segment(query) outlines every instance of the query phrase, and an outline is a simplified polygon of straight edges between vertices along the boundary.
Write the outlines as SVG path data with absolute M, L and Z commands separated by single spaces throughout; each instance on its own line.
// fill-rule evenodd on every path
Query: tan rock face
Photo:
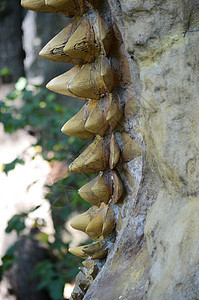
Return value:
M 141 121 L 142 132 L 145 143 L 148 162 L 159 183 L 159 190 L 157 198 L 148 215 L 145 228 L 145 233 L 147 240 L 147 248 L 151 258 L 151 265 L 149 273 L 149 279 L 145 286 L 145 299 L 199 299 L 199 257 L 198 253 L 199 245 L 198 237 L 199 233 L 199 203 L 198 199 L 199 183 L 199 147 L 199 92 L 198 88 L 199 72 L 199 6 L 197 1 L 147 1 L 132 1 L 120 0 L 125 28 L 123 35 L 126 47 L 132 59 L 132 77 L 135 83 L 137 95 L 140 101 Z

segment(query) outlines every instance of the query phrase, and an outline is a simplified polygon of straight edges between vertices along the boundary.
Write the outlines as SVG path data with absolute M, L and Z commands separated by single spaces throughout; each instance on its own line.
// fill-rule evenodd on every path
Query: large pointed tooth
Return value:
M 94 138 L 94 134 L 90 132 L 85 129 L 85 123 L 88 114 L 87 103 L 76 115 L 66 122 L 62 128 L 61 129 L 62 132 L 67 135 L 74 136 L 82 138 L 92 139 Z
M 101 202 L 108 203 L 108 201 L 110 198 L 112 194 L 112 182 L 111 177 L 109 173 L 104 173 L 100 172 L 102 173 L 98 176 L 98 179 L 94 184 L 92 188 L 92 191 L 95 196 Z
M 74 97 L 76 97 L 76 96 L 72 94 L 68 88 L 68 85 L 70 82 L 78 73 L 81 69 L 81 67 L 80 66 L 76 66 L 74 67 L 68 71 L 56 77 L 49 82 L 45 87 L 52 91 L 57 93 Z
M 51 7 L 47 7 L 45 3 L 45 0 L 21 0 L 21 5 L 26 9 L 27 9 L 39 12 L 52 13 L 56 12 L 54 8 Z
M 89 115 L 85 124 L 85 127 L 88 131 L 99 134 L 99 135 L 104 136 L 108 128 L 108 123 L 106 119 L 106 111 L 108 110 L 107 105 L 107 100 L 105 104 L 102 97 L 97 103 L 94 109 Z M 92 99 L 91 101 L 93 101 Z
M 103 209 L 100 209 L 98 213 L 89 223 L 86 229 L 86 232 L 91 238 L 96 239 L 101 235 L 102 231 L 103 224 L 105 212 Z
M 69 248 L 68 251 L 72 254 L 76 256 L 80 257 L 84 259 L 85 259 L 89 256 L 84 252 L 83 251 L 83 247 L 85 246 L 81 246 L 79 247 Z
M 101 172 L 101 174 L 85 185 L 78 191 L 79 195 L 85 200 L 92 204 L 97 205 L 98 205 L 102 202 L 103 202 L 107 203 L 110 198 L 112 194 L 112 182 L 110 174 L 105 173 Z
M 84 252 L 90 256 L 92 260 L 93 259 L 102 259 L 106 257 L 107 253 L 106 246 L 104 241 L 98 241 L 91 244 L 87 245 L 86 244 L 83 248 L 83 252 Z
M 123 162 L 127 162 L 131 160 L 140 155 L 141 155 L 141 150 L 139 146 L 136 143 L 126 132 L 122 132 L 121 137 L 123 145 L 123 148 L 121 152 L 121 157 L 123 161 Z
M 79 12 L 80 6 L 78 5 L 76 1 L 70 0 L 45 0 L 46 6 L 55 9 L 53 10 L 59 12 L 69 17 L 72 17 L 74 14 Z
M 121 119 L 123 115 L 123 112 L 121 106 L 120 106 L 116 97 L 115 95 L 114 98 L 112 94 L 109 94 L 110 105 L 106 120 L 107 120 L 108 124 L 110 125 L 113 130 L 115 127 Z
M 94 206 L 87 210 L 86 212 L 76 216 L 72 219 L 70 223 L 71 227 L 77 230 L 79 230 L 85 232 L 87 227 L 89 223 L 95 215 L 98 208 Z
M 113 230 L 115 226 L 115 215 L 111 207 L 110 206 L 107 210 L 107 211 L 103 225 L 102 232 L 104 238 L 108 237 L 113 231 Z
M 76 76 L 72 79 L 68 85 L 68 88 L 73 95 L 77 97 L 84 98 L 96 99 L 97 100 L 104 94 L 111 91 L 114 83 L 113 78 L 113 71 L 108 60 L 105 56 L 101 56 L 93 63 L 87 64 L 83 66 Z
M 64 48 L 64 52 L 69 56 L 78 59 L 80 59 L 85 63 L 94 61 L 98 55 L 100 50 L 100 45 L 98 39 L 96 39 L 95 33 L 92 26 L 91 25 L 88 18 L 84 17 L 80 23 L 80 24 L 74 33 L 72 34 Z
M 110 169 L 113 169 L 115 167 L 119 160 L 120 156 L 120 149 L 116 139 L 114 133 L 112 133 L 110 144 L 110 154 L 109 163 Z
M 73 23 L 71 23 L 60 32 L 52 39 L 48 42 L 40 52 L 39 55 L 46 59 L 56 62 L 70 63 L 77 64 L 81 64 L 84 62 L 80 59 L 76 59 L 69 56 L 63 51 L 64 47 L 71 35 L 74 30 L 73 27 L 74 27 Z
M 99 176 L 98 176 L 91 181 L 82 187 L 78 190 L 79 195 L 86 201 L 94 205 L 98 205 L 99 203 L 99 199 L 93 194 L 92 189 L 93 186 L 99 178 Z
M 116 171 L 113 171 L 113 184 L 114 190 L 113 195 L 114 203 L 117 203 L 121 197 L 123 193 L 123 184 L 117 174 Z
M 106 145 L 105 146 L 104 139 L 101 137 L 97 136 L 92 144 L 91 144 L 73 161 L 69 167 L 69 171 L 71 172 L 80 173 L 96 173 L 98 172 L 106 169 L 108 165 L 109 154 L 109 150 Z

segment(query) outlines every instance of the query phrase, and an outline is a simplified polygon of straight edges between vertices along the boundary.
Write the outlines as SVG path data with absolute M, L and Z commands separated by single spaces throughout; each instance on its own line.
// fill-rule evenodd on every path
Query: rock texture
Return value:
M 175 1 L 135 0 L 123 0 L 117 1 L 109 0 L 112 16 L 122 34 L 126 50 L 128 51 L 132 80 L 135 89 L 136 99 L 140 107 L 141 119 L 141 132 L 145 143 L 146 157 L 143 157 L 142 174 L 137 192 L 129 197 L 125 215 L 122 216 L 122 225 L 113 248 L 109 254 L 106 263 L 85 295 L 84 300 L 95 299 L 105 300 L 126 299 L 199 299 L 199 293 L 199 220 L 198 216 L 199 210 L 198 194 L 199 190 L 199 154 L 198 150 L 199 136 L 199 100 L 198 87 L 199 73 L 198 69 L 199 61 L 199 6 L 198 1 L 179 0 Z

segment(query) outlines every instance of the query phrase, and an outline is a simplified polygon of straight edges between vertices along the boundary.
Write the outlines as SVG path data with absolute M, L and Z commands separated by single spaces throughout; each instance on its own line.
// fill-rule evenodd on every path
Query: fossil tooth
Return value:
M 108 161 L 109 151 L 105 145 L 104 144 L 104 140 L 101 136 L 97 136 L 92 144 L 91 144 L 73 161 L 69 167 L 69 171 L 71 172 L 80 173 L 96 173 L 98 172 L 106 169 L 108 165 Z
M 98 205 L 102 202 L 103 202 L 107 203 L 110 198 L 112 194 L 112 184 L 111 179 L 109 174 L 104 174 L 102 171 L 101 174 L 91 181 L 85 185 L 81 188 L 80 188 L 78 192 L 81 197 L 85 200 L 92 204 L 97 205 Z
M 101 235 L 102 231 L 103 223 L 104 219 L 104 215 L 105 213 L 103 209 L 100 209 L 98 213 L 89 223 L 86 229 L 86 232 L 91 238 L 96 239 Z
M 106 119 L 108 123 L 111 127 L 113 130 L 115 127 L 121 119 L 123 115 L 123 112 L 121 106 L 120 106 L 116 97 L 115 95 L 114 98 L 112 94 L 109 94 L 109 98 L 110 104 L 108 113 Z
M 88 260 L 84 260 L 82 263 L 83 265 L 87 270 L 89 275 L 91 275 L 93 279 L 96 277 L 99 271 L 99 269 L 96 263 L 94 263 L 96 262 L 90 259 L 86 259 Z
M 114 133 L 112 133 L 110 144 L 110 154 L 109 163 L 110 169 L 113 169 L 115 167 L 119 160 L 120 156 L 120 149 L 116 139 Z
M 95 215 L 98 208 L 94 206 L 91 207 L 91 208 L 86 211 L 86 212 L 76 216 L 72 219 L 70 223 L 71 227 L 77 230 L 79 230 L 85 232 L 87 227 L 89 223 Z
M 108 60 L 105 56 L 99 56 L 97 60 L 93 63 L 85 64 L 81 69 L 73 78 L 68 84 L 68 88 L 70 92 L 74 96 L 82 98 L 87 98 L 97 100 L 104 94 L 111 91 L 114 83 L 113 76 L 113 71 Z
M 114 190 L 113 195 L 114 203 L 117 203 L 122 195 L 123 193 L 123 184 L 117 174 L 116 171 L 113 171 L 113 182 Z
M 96 178 L 95 178 L 91 181 L 82 187 L 78 190 L 79 195 L 86 201 L 94 205 L 98 205 L 99 203 L 99 199 L 93 194 L 92 189 L 93 185 L 95 184 L 99 177 L 98 175 Z
M 74 30 L 74 26 L 72 22 L 60 32 L 44 46 L 42 50 L 40 51 L 39 55 L 44 58 L 55 62 L 71 63 L 76 64 L 82 64 L 84 60 L 80 59 L 72 58 L 65 53 L 63 52 L 64 47 L 71 35 Z
M 123 148 L 121 152 L 121 157 L 123 162 L 128 162 L 138 156 L 141 155 L 141 150 L 139 146 L 136 143 L 126 132 L 122 132 L 121 135 L 122 142 L 123 144 Z
M 98 179 L 91 188 L 93 193 L 97 198 L 100 202 L 103 202 L 107 204 L 107 203 L 110 198 L 112 194 L 112 182 L 109 174 L 107 173 L 102 173 L 102 171 L 100 175 L 99 173 Z
M 51 7 L 47 7 L 45 3 L 45 0 L 21 0 L 21 5 L 26 9 L 27 9 L 39 12 L 52 13 L 56 12 L 56 10 L 55 9 Z
M 104 238 L 108 237 L 112 232 L 115 226 L 115 215 L 111 207 L 108 207 L 107 211 L 103 225 L 102 232 Z
M 76 1 L 70 0 L 45 0 L 45 2 L 46 6 L 54 9 L 54 12 L 58 12 L 62 13 L 66 16 L 68 17 L 72 17 L 75 14 L 81 14 L 82 12 L 82 8 L 84 7 L 80 7 L 79 3 L 83 1 L 80 0 Z
M 83 18 L 75 32 L 73 33 L 67 42 L 64 48 L 64 52 L 65 52 L 67 56 L 69 56 L 73 58 L 80 59 L 85 63 L 94 61 L 98 55 L 100 50 L 100 45 L 98 40 L 96 37 L 93 27 L 90 23 L 88 18 L 84 17 L 86 18 Z
M 85 129 L 85 123 L 87 116 L 87 110 L 85 106 L 83 106 L 83 108 L 73 117 L 65 123 L 61 130 L 62 132 L 63 133 L 67 135 L 74 136 L 82 138 L 92 139 L 94 138 L 94 134 Z
M 68 251 L 72 254 L 74 255 L 82 258 L 85 259 L 89 256 L 84 252 L 83 251 L 84 246 L 80 246 L 80 247 L 69 248 Z
M 107 253 L 106 246 L 105 247 L 105 242 L 103 241 L 98 241 L 91 244 L 87 245 L 84 246 L 82 250 L 84 251 L 82 252 L 84 252 L 92 258 L 90 259 L 102 259 L 106 257 Z
M 72 94 L 67 87 L 69 82 L 76 76 L 81 69 L 81 67 L 80 66 L 76 66 L 67 72 L 63 73 L 63 74 L 56 77 L 49 82 L 45 87 L 52 91 L 57 93 L 74 97 L 76 96 Z
M 106 120 L 106 112 L 108 108 L 107 107 L 107 100 L 106 103 L 102 103 L 105 102 L 100 99 L 96 104 L 94 109 L 93 110 L 89 115 L 86 121 L 85 126 L 86 129 L 91 132 L 96 133 L 102 136 L 104 136 L 107 130 L 108 126 L 109 126 L 107 121 Z M 91 100 L 89 101 L 94 101 L 92 100 Z

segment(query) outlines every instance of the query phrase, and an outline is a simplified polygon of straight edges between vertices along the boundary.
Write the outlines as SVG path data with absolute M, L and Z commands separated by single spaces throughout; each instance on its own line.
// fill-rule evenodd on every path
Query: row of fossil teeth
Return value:
M 90 174 L 99 172 L 107 169 L 108 168 L 113 169 L 117 164 L 121 156 L 122 162 L 127 162 L 140 155 L 141 154 L 141 150 L 139 146 L 137 146 L 136 142 L 125 132 L 117 132 L 121 139 L 119 145 L 116 139 L 114 133 L 112 133 L 111 138 L 107 137 L 107 139 L 100 136 L 96 136 L 95 140 L 73 161 L 69 167 L 69 172 L 80 173 L 85 173 Z
M 106 240 L 112 236 L 117 221 L 114 211 L 114 206 L 122 198 L 123 190 L 123 184 L 116 169 L 119 162 L 126 163 L 141 154 L 141 150 L 135 141 L 118 125 L 123 116 L 123 106 L 116 92 L 113 92 L 113 87 L 118 84 L 118 79 L 108 57 L 112 43 L 112 29 L 95 10 L 88 11 L 92 6 L 94 1 L 90 0 L 22 0 L 22 6 L 36 11 L 49 12 L 56 12 L 71 16 L 75 15 L 73 22 L 56 35 L 40 52 L 41 56 L 52 61 L 77 64 L 71 70 L 53 79 L 47 84 L 47 88 L 58 93 L 88 100 L 81 110 L 71 119 L 64 124 L 61 131 L 65 134 L 90 139 L 96 138 L 72 163 L 69 167 L 70 172 L 85 173 L 96 173 L 100 172 L 98 176 L 77 191 L 84 200 L 94 205 L 86 212 L 72 219 L 71 224 L 73 228 L 87 233 L 90 238 L 97 241 L 91 244 L 70 249 L 71 253 L 87 260 L 83 264 L 87 271 L 86 279 L 79 283 L 80 291 L 74 292 L 74 298 L 82 299 L 82 294 L 91 282 L 89 278 L 94 278 L 97 272 L 92 260 L 105 258 L 107 254 L 107 247 Z

